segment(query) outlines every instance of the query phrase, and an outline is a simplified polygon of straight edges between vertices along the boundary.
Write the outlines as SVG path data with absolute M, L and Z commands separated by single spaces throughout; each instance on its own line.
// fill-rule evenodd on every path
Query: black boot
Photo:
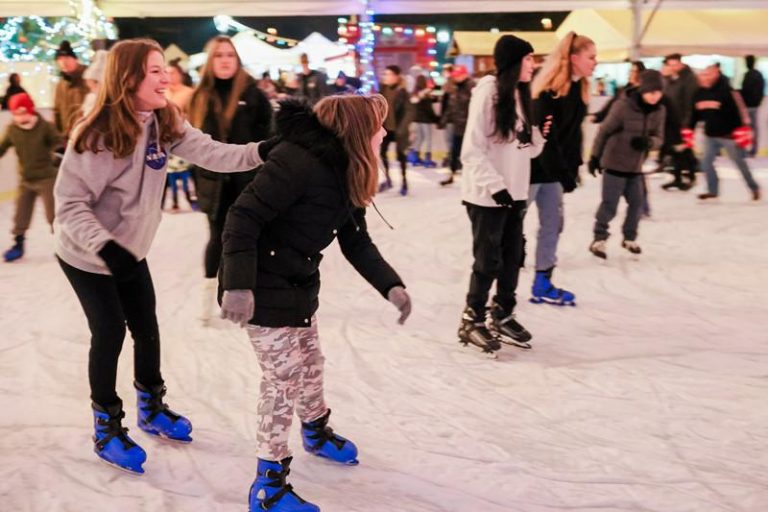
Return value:
M 527 349 L 531 348 L 530 342 L 532 336 L 520 323 L 516 321 L 515 316 L 511 310 L 506 310 L 498 304 L 494 302 L 490 311 L 488 328 L 490 332 L 498 337 L 501 342 Z
M 463 312 L 461 321 L 458 332 L 459 342 L 464 345 L 472 344 L 481 349 L 483 352 L 491 354 L 501 348 L 499 342 L 486 326 L 485 321 L 485 312 L 479 313 L 468 305 Z

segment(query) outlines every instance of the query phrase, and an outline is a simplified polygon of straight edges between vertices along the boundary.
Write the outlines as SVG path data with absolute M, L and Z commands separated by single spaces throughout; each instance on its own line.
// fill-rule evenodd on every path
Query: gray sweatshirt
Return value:
M 128 250 L 140 261 L 146 257 L 161 220 L 161 199 L 166 187 L 166 170 L 169 152 L 201 167 L 218 172 L 239 172 L 252 169 L 263 163 L 258 152 L 258 143 L 236 145 L 220 143 L 185 122 L 181 138 L 159 152 L 159 144 L 155 128 L 157 122 L 153 114 L 142 124 L 142 133 L 132 154 L 124 158 L 116 158 L 108 151 L 76 153 L 70 142 L 61 164 L 54 189 L 55 205 L 54 233 L 56 254 L 69 265 L 87 272 L 110 275 L 104 262 L 97 254 L 109 240 L 113 240 Z

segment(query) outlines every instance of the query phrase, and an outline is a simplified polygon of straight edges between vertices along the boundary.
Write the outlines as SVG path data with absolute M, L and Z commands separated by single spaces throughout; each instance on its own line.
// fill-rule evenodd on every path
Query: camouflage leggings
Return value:
M 258 409 L 259 421 L 257 436 L 257 456 L 262 459 L 276 461 L 292 455 L 287 443 L 293 418 L 294 403 L 301 422 L 310 422 L 322 416 L 327 410 L 323 395 L 323 368 L 324 358 L 319 346 L 316 318 L 312 317 L 311 328 L 296 328 L 290 327 L 272 328 L 249 325 L 246 330 L 256 352 L 262 372 Z

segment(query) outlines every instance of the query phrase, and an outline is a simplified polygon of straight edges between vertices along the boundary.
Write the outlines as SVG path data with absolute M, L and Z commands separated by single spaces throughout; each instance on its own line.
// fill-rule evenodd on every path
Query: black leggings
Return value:
M 163 381 L 160 371 L 160 351 L 159 330 L 156 315 L 156 300 L 152 281 L 146 260 L 140 261 L 138 270 L 129 281 L 117 281 L 112 276 L 86 272 L 72 266 L 59 259 L 59 263 L 75 292 L 85 313 L 91 333 L 91 342 L 88 371 L 92 401 L 105 408 L 120 401 L 116 391 L 116 377 L 118 362 L 126 332 L 126 323 L 134 340 L 134 379 L 146 387 L 162 385 Z
M 397 159 L 400 164 L 403 182 L 404 185 L 406 182 L 406 173 L 407 161 L 405 152 L 404 152 L 397 142 L 396 132 L 392 131 L 387 131 L 380 148 L 380 156 L 385 169 L 386 179 L 390 180 L 389 169 L 388 151 L 390 143 L 394 142 L 396 146 L 396 151 Z
M 486 307 L 491 286 L 496 280 L 497 292 L 493 299 L 507 313 L 512 312 L 516 304 L 516 291 L 520 270 L 524 257 L 523 221 L 527 208 L 526 201 L 515 201 L 513 207 L 483 207 L 466 203 L 467 212 L 472 226 L 474 260 L 467 299 L 467 303 L 477 314 L 482 315 Z
M 204 260 L 205 278 L 216 278 L 220 264 L 223 248 L 222 236 L 227 214 L 230 208 L 240 195 L 241 191 L 235 184 L 228 180 L 224 179 L 222 185 L 221 191 L 218 197 L 218 203 L 216 212 L 207 214 L 209 229 L 209 240 L 205 249 Z

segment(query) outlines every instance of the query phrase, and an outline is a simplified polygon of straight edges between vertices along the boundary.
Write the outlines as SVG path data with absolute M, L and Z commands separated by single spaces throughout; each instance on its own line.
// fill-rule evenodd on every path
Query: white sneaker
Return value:
M 626 249 L 631 253 L 636 255 L 642 253 L 641 249 L 637 242 L 633 240 L 624 240 L 622 243 L 622 247 Z
M 602 259 L 607 259 L 606 246 L 606 240 L 594 240 L 590 246 L 589 249 L 594 255 Z

